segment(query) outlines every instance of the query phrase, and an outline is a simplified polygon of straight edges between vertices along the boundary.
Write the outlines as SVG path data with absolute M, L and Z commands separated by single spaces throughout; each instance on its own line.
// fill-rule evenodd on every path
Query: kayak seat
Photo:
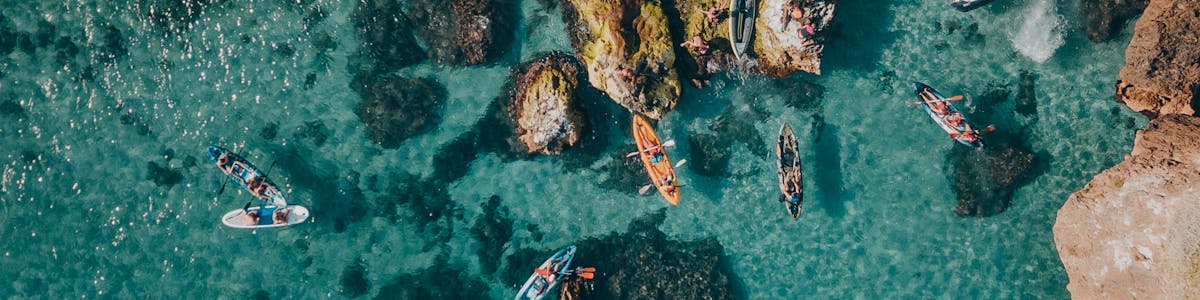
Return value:
M 260 208 L 259 211 L 260 212 L 258 225 L 269 225 L 273 224 L 273 214 L 276 208 Z

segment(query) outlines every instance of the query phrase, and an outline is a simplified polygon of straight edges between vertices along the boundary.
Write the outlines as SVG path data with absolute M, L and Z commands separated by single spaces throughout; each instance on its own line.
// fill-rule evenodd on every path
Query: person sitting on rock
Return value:
M 808 44 L 811 40 L 815 33 L 815 26 L 810 23 L 804 26 L 800 31 L 798 35 L 802 42 L 802 44 Z
M 789 23 L 793 20 L 804 22 L 805 12 L 802 4 L 793 2 L 783 7 L 783 25 L 780 31 L 786 31 Z
M 709 49 L 709 45 L 705 42 L 701 36 L 697 35 L 691 39 L 680 44 L 681 47 L 690 47 L 694 48 L 698 53 L 702 55 L 707 54 Z
M 724 19 L 725 15 L 726 8 L 722 6 L 718 5 L 706 10 L 700 11 L 705 15 L 709 17 L 710 21 L 714 23 L 718 23 Z
M 618 67 L 618 69 L 616 73 L 619 77 L 629 80 L 631 80 L 635 79 L 635 75 L 633 71 L 631 69 L 623 67 Z

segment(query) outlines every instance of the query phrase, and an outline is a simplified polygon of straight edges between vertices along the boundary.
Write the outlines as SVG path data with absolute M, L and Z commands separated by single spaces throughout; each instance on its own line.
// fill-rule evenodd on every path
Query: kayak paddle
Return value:
M 962 100 L 964 96 L 960 95 L 956 95 L 948 98 L 934 100 L 929 102 L 945 102 Z M 907 104 L 910 105 L 915 105 L 923 103 L 925 101 L 919 100 L 916 100 L 912 101 L 908 101 Z
M 672 138 L 672 140 L 668 140 L 662 144 L 658 146 L 648 148 L 645 150 L 639 151 L 635 151 L 630 153 L 625 157 L 632 157 L 638 155 L 640 151 L 641 152 L 647 151 L 659 148 L 667 147 L 671 147 L 675 146 L 675 142 Z

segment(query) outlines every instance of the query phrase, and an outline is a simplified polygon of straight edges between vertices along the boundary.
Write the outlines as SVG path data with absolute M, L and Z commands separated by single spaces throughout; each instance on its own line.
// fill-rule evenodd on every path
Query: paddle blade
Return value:
M 963 99 L 963 95 L 957 95 L 950 97 L 945 100 L 952 101 L 956 101 L 961 100 Z
M 641 195 L 645 195 L 650 189 L 653 185 L 654 184 L 647 184 L 639 189 L 638 194 Z
M 244 205 L 243 210 L 244 212 L 248 212 L 248 210 L 252 203 L 252 201 L 249 201 Z
M 994 125 L 990 125 L 984 128 L 984 132 L 992 132 L 996 130 L 995 126 Z
M 549 270 L 545 269 L 535 269 L 535 273 L 544 276 L 550 276 L 551 274 L 551 272 Z
M 678 168 L 683 165 L 687 162 L 687 159 L 681 159 L 680 161 L 676 163 L 675 168 Z
M 585 267 L 587 268 L 582 268 L 582 272 L 587 273 L 594 273 L 596 270 L 596 268 L 592 267 Z
M 594 273 L 583 273 L 579 274 L 582 278 L 587 279 L 594 279 Z
M 671 147 L 675 146 L 675 142 L 672 138 L 671 140 L 668 140 L 661 145 L 661 147 Z
M 635 151 L 635 152 L 628 153 L 626 156 L 626 158 L 630 158 L 635 156 L 638 155 L 639 152 Z

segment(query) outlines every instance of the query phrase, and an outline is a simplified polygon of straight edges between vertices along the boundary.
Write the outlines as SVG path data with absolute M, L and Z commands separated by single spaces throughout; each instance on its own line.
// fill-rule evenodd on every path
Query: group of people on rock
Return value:
M 252 195 L 265 201 L 273 201 L 272 197 L 267 193 L 268 189 L 274 188 L 265 183 L 265 178 L 241 161 L 237 160 L 231 161 L 229 153 L 225 152 L 218 157 L 216 164 L 226 175 L 233 175 L 235 167 L 241 170 L 248 170 L 246 177 L 244 178 L 247 188 Z M 275 210 L 272 217 L 273 224 L 286 224 L 290 210 L 284 206 Z M 248 225 L 255 225 L 260 222 L 259 210 L 253 210 L 246 213 Z

